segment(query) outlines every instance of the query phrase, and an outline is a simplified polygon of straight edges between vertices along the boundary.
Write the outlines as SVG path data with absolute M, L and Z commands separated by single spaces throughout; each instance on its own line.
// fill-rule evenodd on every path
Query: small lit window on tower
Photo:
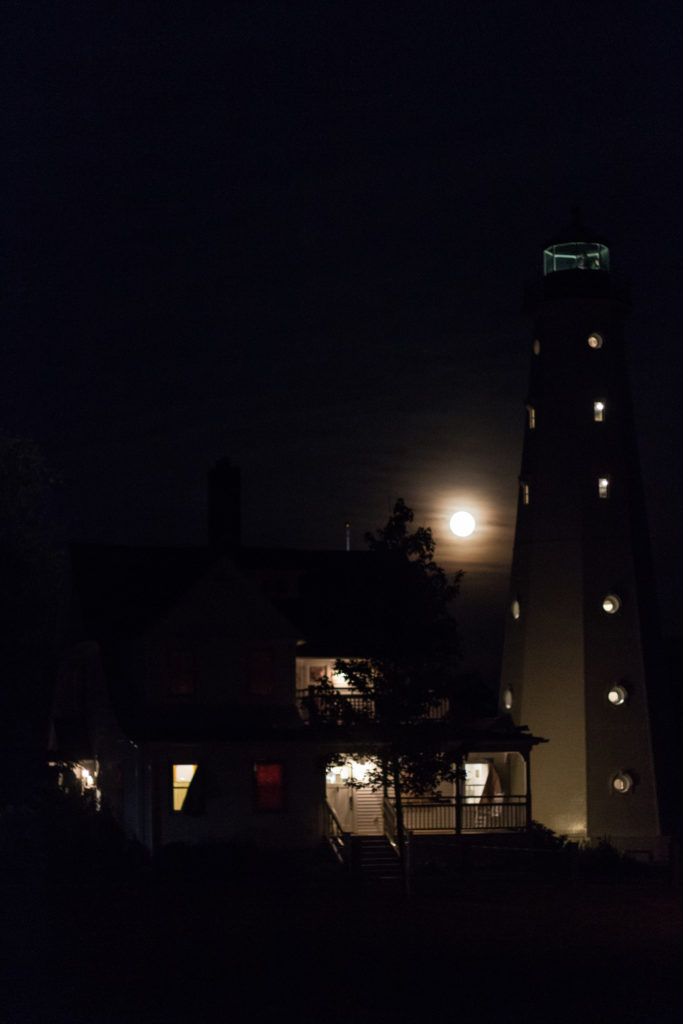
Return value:
M 600 333 L 592 332 L 588 337 L 587 341 L 590 348 L 595 349 L 602 348 L 604 341 L 603 337 Z
M 522 504 L 526 506 L 530 505 L 530 487 L 528 483 L 524 481 L 520 481 L 520 491 Z
M 533 343 L 533 354 L 537 356 L 540 354 L 541 344 L 539 339 L 535 339 Z
M 609 497 L 609 493 L 610 483 L 609 478 L 605 476 L 598 477 L 598 495 L 600 499 L 606 499 Z
M 520 603 L 518 599 L 514 599 L 511 604 L 511 611 L 512 617 L 516 620 L 520 618 L 520 614 L 521 610 L 520 607 Z
M 593 404 L 593 417 L 595 422 L 603 422 L 605 418 L 605 403 L 600 400 L 596 400 Z
M 615 792 L 621 794 L 629 793 L 633 786 L 633 779 L 629 773 L 621 771 L 612 778 L 612 787 Z
M 625 704 L 628 694 L 626 688 L 621 685 L 612 685 L 607 693 L 607 701 L 613 706 L 621 706 Z
M 508 711 L 512 709 L 513 703 L 513 694 L 511 688 L 507 687 L 504 692 L 503 697 L 504 708 Z
M 615 593 L 610 593 L 605 596 L 602 601 L 602 608 L 605 613 L 611 615 L 615 614 L 621 609 L 621 600 Z
M 531 430 L 535 429 L 536 425 L 536 414 L 534 405 L 527 404 L 528 428 Z

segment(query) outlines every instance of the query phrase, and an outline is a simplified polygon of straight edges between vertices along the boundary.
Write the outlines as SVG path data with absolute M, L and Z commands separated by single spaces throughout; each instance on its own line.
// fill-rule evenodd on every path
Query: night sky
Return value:
M 384 521 L 399 495 L 436 534 L 438 561 L 467 570 L 460 610 L 473 649 L 498 643 L 513 534 L 531 332 L 521 312 L 523 281 L 539 274 L 543 243 L 569 222 L 573 205 L 611 250 L 612 268 L 632 281 L 634 306 L 628 329 L 632 380 L 665 630 L 680 633 L 681 387 L 681 41 L 681 3 L 539 3 L 480 0 L 476 3 L 198 3 L 24 3 L 5 13 L 4 185 L 2 430 L 35 439 L 55 467 L 72 538 L 115 542 L 199 543 L 205 538 L 205 475 L 215 460 L 226 455 L 243 469 L 245 541 L 264 545 L 343 547 L 345 519 L 351 520 L 353 544 Z M 456 541 L 446 530 L 448 514 L 463 503 L 478 514 L 482 528 L 470 541 Z

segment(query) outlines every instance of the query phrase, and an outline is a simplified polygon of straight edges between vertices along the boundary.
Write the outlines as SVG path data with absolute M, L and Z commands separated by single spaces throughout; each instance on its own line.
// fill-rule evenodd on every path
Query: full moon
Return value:
M 453 533 L 459 537 L 466 537 L 472 534 L 476 526 L 476 522 L 472 514 L 466 511 L 462 510 L 454 513 L 450 520 L 450 527 Z

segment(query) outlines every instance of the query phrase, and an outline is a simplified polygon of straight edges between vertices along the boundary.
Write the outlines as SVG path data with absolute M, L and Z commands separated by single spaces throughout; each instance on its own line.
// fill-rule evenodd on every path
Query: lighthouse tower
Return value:
M 656 650 L 656 610 L 650 570 L 647 530 L 624 353 L 623 322 L 629 299 L 610 272 L 609 251 L 601 236 L 584 229 L 576 215 L 572 226 L 545 246 L 542 278 L 527 290 L 526 306 L 534 321 L 517 517 L 500 693 L 501 707 L 548 742 L 537 750 L 534 777 L 534 818 L 559 833 L 595 841 L 604 838 L 623 850 L 657 853 L 661 844 L 650 715 L 651 658 Z

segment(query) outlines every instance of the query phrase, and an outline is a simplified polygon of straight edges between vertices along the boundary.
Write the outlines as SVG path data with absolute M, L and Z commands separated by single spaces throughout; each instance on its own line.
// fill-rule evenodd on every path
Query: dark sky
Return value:
M 365 529 L 381 524 L 399 494 L 436 533 L 440 561 L 469 570 L 462 603 L 470 629 L 487 602 L 486 629 L 497 628 L 512 540 L 531 331 L 520 312 L 523 281 L 539 273 L 542 244 L 568 222 L 574 204 L 610 245 L 613 268 L 633 281 L 629 344 L 642 456 L 666 627 L 680 630 L 680 415 L 681 39 L 680 3 L 539 3 L 480 0 L 476 3 L 214 3 L 154 5 L 146 1 L 55 4 L 25 0 L 5 14 L 5 181 L 3 430 L 36 439 L 60 472 L 72 536 L 93 540 L 190 543 L 204 540 L 204 478 L 213 461 L 226 455 L 243 468 L 246 541 L 263 544 L 341 546 L 347 517 L 357 546 Z M 480 515 L 481 530 L 470 542 L 457 542 L 445 532 L 448 512 L 466 502 Z

